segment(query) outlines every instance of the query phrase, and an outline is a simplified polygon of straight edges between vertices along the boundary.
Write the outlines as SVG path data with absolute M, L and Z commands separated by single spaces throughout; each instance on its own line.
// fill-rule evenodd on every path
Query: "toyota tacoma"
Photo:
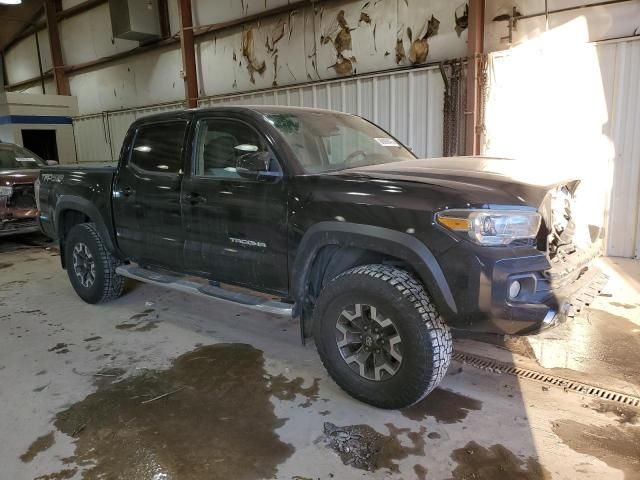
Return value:
M 244 106 L 178 111 L 142 118 L 132 124 L 124 140 L 118 166 L 75 166 L 43 168 L 39 177 L 40 226 L 45 233 L 59 242 L 62 263 L 77 294 L 86 302 L 99 303 L 121 296 L 127 278 L 299 319 L 302 340 L 313 338 L 323 364 L 337 384 L 355 398 L 382 408 L 399 408 L 414 404 L 430 393 L 443 380 L 452 356 L 452 331 L 521 335 L 533 333 L 564 320 L 580 302 L 592 295 L 598 274 L 588 263 L 599 252 L 602 229 L 574 219 L 572 208 L 580 194 L 580 180 L 568 178 L 547 183 L 530 181 L 517 170 L 518 161 L 480 157 L 420 159 L 383 129 L 357 116 L 322 110 L 286 107 Z

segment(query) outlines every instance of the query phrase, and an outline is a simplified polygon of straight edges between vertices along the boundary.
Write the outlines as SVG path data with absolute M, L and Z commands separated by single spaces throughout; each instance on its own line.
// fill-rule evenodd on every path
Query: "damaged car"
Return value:
M 31 233 L 39 231 L 38 220 L 38 210 L 36 202 L 35 185 L 40 169 L 48 164 L 34 153 L 20 146 L 10 143 L 0 143 L 0 236 Z

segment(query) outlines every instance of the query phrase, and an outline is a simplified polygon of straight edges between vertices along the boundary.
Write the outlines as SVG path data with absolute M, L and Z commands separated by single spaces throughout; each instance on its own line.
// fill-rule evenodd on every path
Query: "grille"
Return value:
M 634 407 L 640 407 L 640 397 L 625 394 L 604 388 L 575 381 L 533 370 L 523 368 L 474 355 L 460 352 L 454 352 L 453 357 L 456 360 L 476 368 L 490 372 L 495 373 L 509 374 L 521 378 L 538 382 L 543 384 L 561 388 L 565 390 L 606 400 Z
M 7 206 L 15 208 L 26 209 L 37 208 L 35 199 L 34 186 L 32 185 L 13 185 L 13 193 L 9 200 Z

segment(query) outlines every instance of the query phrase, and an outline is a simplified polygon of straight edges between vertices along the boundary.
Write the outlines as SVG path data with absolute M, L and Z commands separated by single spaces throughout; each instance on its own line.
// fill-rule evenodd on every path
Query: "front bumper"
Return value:
M 17 234 L 31 233 L 40 231 L 38 219 L 38 211 L 35 209 L 24 209 L 0 208 L 0 237 Z
M 447 319 L 452 328 L 472 332 L 517 335 L 533 333 L 552 326 L 571 317 L 596 296 L 605 284 L 606 278 L 589 264 L 599 251 L 597 247 L 576 256 L 575 262 L 552 266 L 544 253 L 532 248 L 500 248 L 480 247 L 461 242 L 438 259 L 449 282 L 458 310 Z M 513 299 L 509 297 L 509 286 L 516 280 L 521 284 L 521 293 Z

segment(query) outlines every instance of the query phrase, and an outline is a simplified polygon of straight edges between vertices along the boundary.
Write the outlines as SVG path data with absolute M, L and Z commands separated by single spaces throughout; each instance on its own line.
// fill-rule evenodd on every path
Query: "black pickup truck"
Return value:
M 421 160 L 384 130 L 357 116 L 321 110 L 261 106 L 186 110 L 147 117 L 134 122 L 125 137 L 118 166 L 75 166 L 43 168 L 38 183 L 41 230 L 59 242 L 62 263 L 78 296 L 92 304 L 121 296 L 125 277 L 300 319 L 302 340 L 313 337 L 321 358 L 330 375 L 348 394 L 382 408 L 400 408 L 419 401 L 436 387 L 445 375 L 452 355 L 452 330 L 505 334 L 531 334 L 565 319 L 577 302 L 593 295 L 595 272 L 587 266 L 599 248 L 601 229 L 575 222 L 571 210 L 580 182 L 575 180 L 542 184 L 516 178 L 513 160 L 472 157 Z M 577 245 L 574 238 L 587 236 L 588 242 Z

